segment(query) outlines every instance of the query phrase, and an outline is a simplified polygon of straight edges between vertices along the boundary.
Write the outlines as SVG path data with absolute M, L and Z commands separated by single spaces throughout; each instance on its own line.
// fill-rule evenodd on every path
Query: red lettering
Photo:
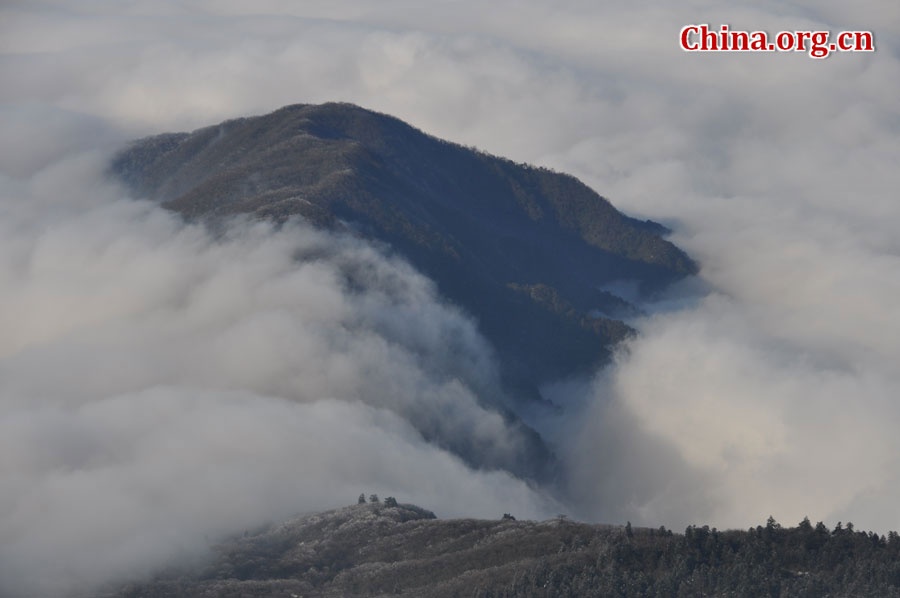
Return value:
M 690 38 L 691 34 L 696 35 L 699 30 L 697 26 L 693 25 L 688 25 L 690 26 L 683 27 L 680 34 L 680 38 L 681 48 L 685 51 L 693 51 L 699 49 L 699 47 L 696 43 L 692 44 L 690 42 Z
M 765 31 L 755 31 L 751 33 L 751 50 L 758 51 L 768 51 L 767 36 Z
M 792 33 L 787 31 L 782 31 L 777 35 L 776 40 L 776 44 L 779 50 L 785 51 L 790 50 L 794 47 L 794 38 Z
M 749 50 L 750 48 L 749 34 L 745 31 L 733 31 L 731 34 L 731 48 L 734 50 Z
M 856 51 L 874 51 L 874 44 L 873 33 L 866 31 L 862 31 L 860 32 L 855 32 Z
M 718 39 L 716 32 L 709 31 L 708 26 L 704 24 L 700 26 L 701 44 L 701 50 L 706 51 L 711 51 L 719 50 Z
M 845 44 L 845 40 L 848 38 L 852 38 L 853 34 L 850 32 L 842 32 L 838 37 L 838 41 L 837 43 L 840 50 L 844 51 L 848 51 L 853 49 L 853 45 L 849 42 Z

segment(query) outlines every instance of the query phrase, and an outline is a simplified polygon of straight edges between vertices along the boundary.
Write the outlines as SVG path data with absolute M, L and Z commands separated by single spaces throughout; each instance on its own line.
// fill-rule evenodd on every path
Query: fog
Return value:
M 506 423 L 493 355 L 468 318 L 436 297 L 432 283 L 401 261 L 352 237 L 315 231 L 298 222 L 276 229 L 266 223 L 237 222 L 214 236 L 199 225 L 187 225 L 154 204 L 132 198 L 104 178 L 108 155 L 98 151 L 66 155 L 23 180 L 6 179 L 0 204 L 0 328 L 0 473 L 0 579 L 7 594 L 51 595 L 144 575 L 163 565 L 201 555 L 208 541 L 302 513 L 351 504 L 362 491 L 425 505 L 444 516 L 497 517 L 507 510 L 542 519 L 558 507 L 511 474 L 528 451 L 521 433 Z M 468 455 L 484 470 L 475 471 L 455 455 Z
M 749 3 L 569 3 L 364 2 L 97 2 L 6 2 L 0 9 L 0 382 L 0 537 L 0 579 L 19 592 L 73 579 L 89 583 L 146 571 L 177 554 L 197 552 L 207 536 L 236 531 L 305 509 L 330 507 L 363 491 L 393 494 L 446 514 L 550 516 L 560 508 L 585 519 L 682 527 L 688 523 L 746 527 L 773 515 L 787 525 L 808 517 L 886 531 L 900 528 L 896 394 L 900 384 L 900 206 L 900 10 L 893 0 Z M 628 213 L 664 222 L 675 231 L 671 239 L 701 264 L 700 278 L 645 306 L 648 316 L 630 323 L 640 331 L 595 378 L 549 385 L 546 394 L 567 408 L 540 424 L 565 468 L 564 488 L 535 490 L 501 470 L 521 449 L 521 440 L 486 403 L 498 391 L 491 353 L 470 319 L 444 304 L 428 281 L 380 249 L 294 225 L 282 231 L 243 222 L 219 239 L 109 185 L 100 175 L 111 151 L 131 137 L 192 128 L 293 103 L 345 100 L 395 115 L 437 136 L 574 174 Z M 693 54 L 677 49 L 677 31 L 701 21 L 744 29 L 871 29 L 877 52 L 835 54 L 819 62 L 801 54 Z M 475 471 L 447 452 L 461 444 L 484 452 L 499 469 Z M 347 277 L 362 273 L 365 292 L 348 293 Z

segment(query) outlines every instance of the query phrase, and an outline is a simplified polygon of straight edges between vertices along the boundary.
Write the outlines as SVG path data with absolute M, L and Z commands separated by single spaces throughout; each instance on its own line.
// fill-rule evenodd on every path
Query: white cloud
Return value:
M 131 136 L 200 126 L 297 102 L 345 100 L 390 113 L 439 136 L 573 173 L 633 214 L 661 219 L 676 227 L 675 241 L 701 262 L 703 280 L 713 293 L 635 323 L 642 333 L 570 408 L 581 434 L 554 434 L 567 461 L 572 502 L 588 516 L 678 526 L 691 522 L 746 527 L 771 514 L 790 524 L 802 517 L 851 520 L 863 527 L 898 528 L 895 424 L 900 327 L 896 191 L 900 186 L 900 36 L 894 0 L 872 0 L 849 9 L 844 2 L 710 3 L 567 2 L 562 4 L 445 2 L 240 3 L 6 3 L 0 10 L 0 98 L 2 197 L 0 346 L 4 426 L 16 411 L 39 438 L 53 428 L 81 443 L 69 427 L 98 425 L 100 408 L 149 396 L 198 397 L 199 410 L 217 411 L 213 391 L 227 392 L 226 414 L 259 404 L 261 423 L 281 409 L 299 415 L 333 408 L 321 398 L 349 399 L 427 419 L 398 389 L 423 389 L 448 406 L 463 403 L 459 424 L 483 419 L 473 396 L 496 383 L 479 358 L 459 366 L 439 349 L 449 326 L 476 355 L 484 349 L 467 321 L 436 303 L 427 284 L 401 265 L 385 262 L 364 247 L 315 235 L 273 236 L 258 227 L 219 245 L 144 204 L 120 202 L 95 177 L 102 155 L 73 154 L 84 145 L 104 149 Z M 737 28 L 874 29 L 878 51 L 811 60 L 803 54 L 686 54 L 676 47 L 679 27 L 692 22 L 728 23 Z M 339 288 L 340 255 L 372 264 L 412 285 L 401 302 L 382 292 L 350 299 Z M 335 260 L 294 266 L 288 258 L 295 243 L 326 243 Z M 409 449 L 425 464 L 447 458 L 389 428 L 387 445 Z M 497 500 L 538 500 L 506 477 Z M 450 478 L 488 492 L 492 479 L 460 469 Z M 441 385 L 432 374 L 452 366 L 465 373 L 463 385 Z M 355 403 L 341 403 L 361 423 L 384 413 Z M 23 450 L 11 454 L 52 463 L 65 452 Z M 489 444 L 503 425 L 487 416 L 481 439 Z M 4 512 L 27 496 L 8 489 L 0 501 Z M 349 325 L 354 334 L 336 335 L 334 324 Z M 396 328 L 410 315 L 420 327 Z
M 0 536 L 0 591 L 53 595 L 67 588 L 147 573 L 173 558 L 196 554 L 209 539 L 293 514 L 352 502 L 359 491 L 376 492 L 427 505 L 444 515 L 496 516 L 511 509 L 524 516 L 542 517 L 556 511 L 552 502 L 506 471 L 521 462 L 527 441 L 496 410 L 504 405 L 491 351 L 469 320 L 437 299 L 432 284 L 400 260 L 388 258 L 358 239 L 319 232 L 298 224 L 274 229 L 270 224 L 238 222 L 218 237 L 147 202 L 120 197 L 123 191 L 101 178 L 107 155 L 92 151 L 47 164 L 25 180 L 5 179 L 0 197 L 0 381 Z M 484 470 L 474 471 L 453 454 L 464 456 Z
M 478 515 L 495 518 L 503 508 L 532 516 L 547 508 L 519 481 L 504 472 L 474 473 L 448 454 L 424 442 L 414 430 L 393 414 L 356 403 L 328 400 L 302 404 L 243 393 L 167 387 L 155 387 L 128 394 L 96 399 L 75 407 L 30 405 L 22 411 L 5 411 L 0 422 L 4 491 L 0 496 L 0 564 L 4 591 L 56 595 L 92 587 L 97 581 L 122 581 L 152 572 L 157 567 L 202 555 L 207 540 L 281 520 L 301 512 L 333 508 L 337 496 L 351 503 L 358 492 L 367 491 L 440 505 L 441 516 Z

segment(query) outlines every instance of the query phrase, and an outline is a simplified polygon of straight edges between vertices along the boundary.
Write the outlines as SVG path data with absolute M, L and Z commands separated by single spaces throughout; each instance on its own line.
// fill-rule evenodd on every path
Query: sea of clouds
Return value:
M 773 517 L 790 525 L 804 517 L 883 531 L 900 528 L 900 401 L 900 101 L 900 10 L 894 0 L 742 3 L 512 2 L 119 2 L 5 2 L 0 9 L 0 495 L 0 592 L 42 596 L 140 574 L 201 551 L 207 540 L 301 512 L 350 503 L 360 491 L 390 494 L 447 515 L 548 517 L 562 511 L 584 519 L 680 528 L 689 523 L 745 527 Z M 675 230 L 672 238 L 701 264 L 700 278 L 645 306 L 648 315 L 631 323 L 641 332 L 590 380 L 561 381 L 545 390 L 565 410 L 537 424 L 559 457 L 559 487 L 538 489 L 505 471 L 522 449 L 522 438 L 483 398 L 499 394 L 493 355 L 472 320 L 437 297 L 433 285 L 397 258 L 355 239 L 316 232 L 299 223 L 277 230 L 260 223 L 239 223 L 215 236 L 129 194 L 103 176 L 110 153 L 135 136 L 194 128 L 296 102 L 348 101 L 397 116 L 439 137 L 575 174 L 629 214 L 662 221 Z M 705 22 L 743 29 L 873 29 L 878 50 L 813 60 L 804 54 L 689 54 L 677 48 L 680 27 Z M 492 467 L 476 469 L 452 455 L 477 450 Z

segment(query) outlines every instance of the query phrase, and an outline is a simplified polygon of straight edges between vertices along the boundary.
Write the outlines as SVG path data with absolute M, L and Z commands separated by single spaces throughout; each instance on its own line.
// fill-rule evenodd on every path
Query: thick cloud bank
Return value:
M 498 392 L 490 351 L 467 318 L 437 301 L 431 283 L 402 263 L 355 239 L 317 232 L 298 224 L 275 230 L 267 224 L 237 223 L 216 238 L 149 203 L 119 197 L 122 191 L 102 181 L 103 154 L 78 154 L 50 164 L 25 180 L 5 179 L 0 208 L 0 326 L 4 332 L 0 340 L 0 575 L 6 591 L 47 593 L 149 571 L 173 559 L 197 553 L 207 539 L 295 514 L 353 501 L 361 490 L 426 504 L 445 515 L 477 514 L 494 518 L 507 509 L 534 516 L 547 516 L 551 504 L 505 471 L 525 452 L 521 438 L 488 403 Z M 449 452 L 475 457 L 494 472 L 474 472 Z
M 131 136 L 190 128 L 298 102 L 345 100 L 393 114 L 435 135 L 575 174 L 631 214 L 663 220 L 677 230 L 673 239 L 703 265 L 700 280 L 633 323 L 642 333 L 591 381 L 568 381 L 547 389 L 567 410 L 541 422 L 564 462 L 570 513 L 589 518 L 679 527 L 692 522 L 745 527 L 772 515 L 788 524 L 808 516 L 883 530 L 900 528 L 897 429 L 900 349 L 900 203 L 900 21 L 895 0 L 742 3 L 504 2 L 132 2 L 7 2 L 0 10 L 0 194 L 0 475 L 0 578 L 29 588 L 41 577 L 102 580 L 139 562 L 148 566 L 201 543 L 203 537 L 303 508 L 317 508 L 363 490 L 393 493 L 448 514 L 547 514 L 540 498 L 508 474 L 472 472 L 440 447 L 484 451 L 499 465 L 515 459 L 519 439 L 482 401 L 498 394 L 488 351 L 468 320 L 439 302 L 426 280 L 368 246 L 300 228 L 276 233 L 260 225 L 242 225 L 217 240 L 99 182 L 104 153 Z M 836 54 L 819 62 L 798 54 L 688 54 L 677 48 L 677 33 L 684 24 L 705 22 L 743 29 L 872 29 L 876 53 Z

